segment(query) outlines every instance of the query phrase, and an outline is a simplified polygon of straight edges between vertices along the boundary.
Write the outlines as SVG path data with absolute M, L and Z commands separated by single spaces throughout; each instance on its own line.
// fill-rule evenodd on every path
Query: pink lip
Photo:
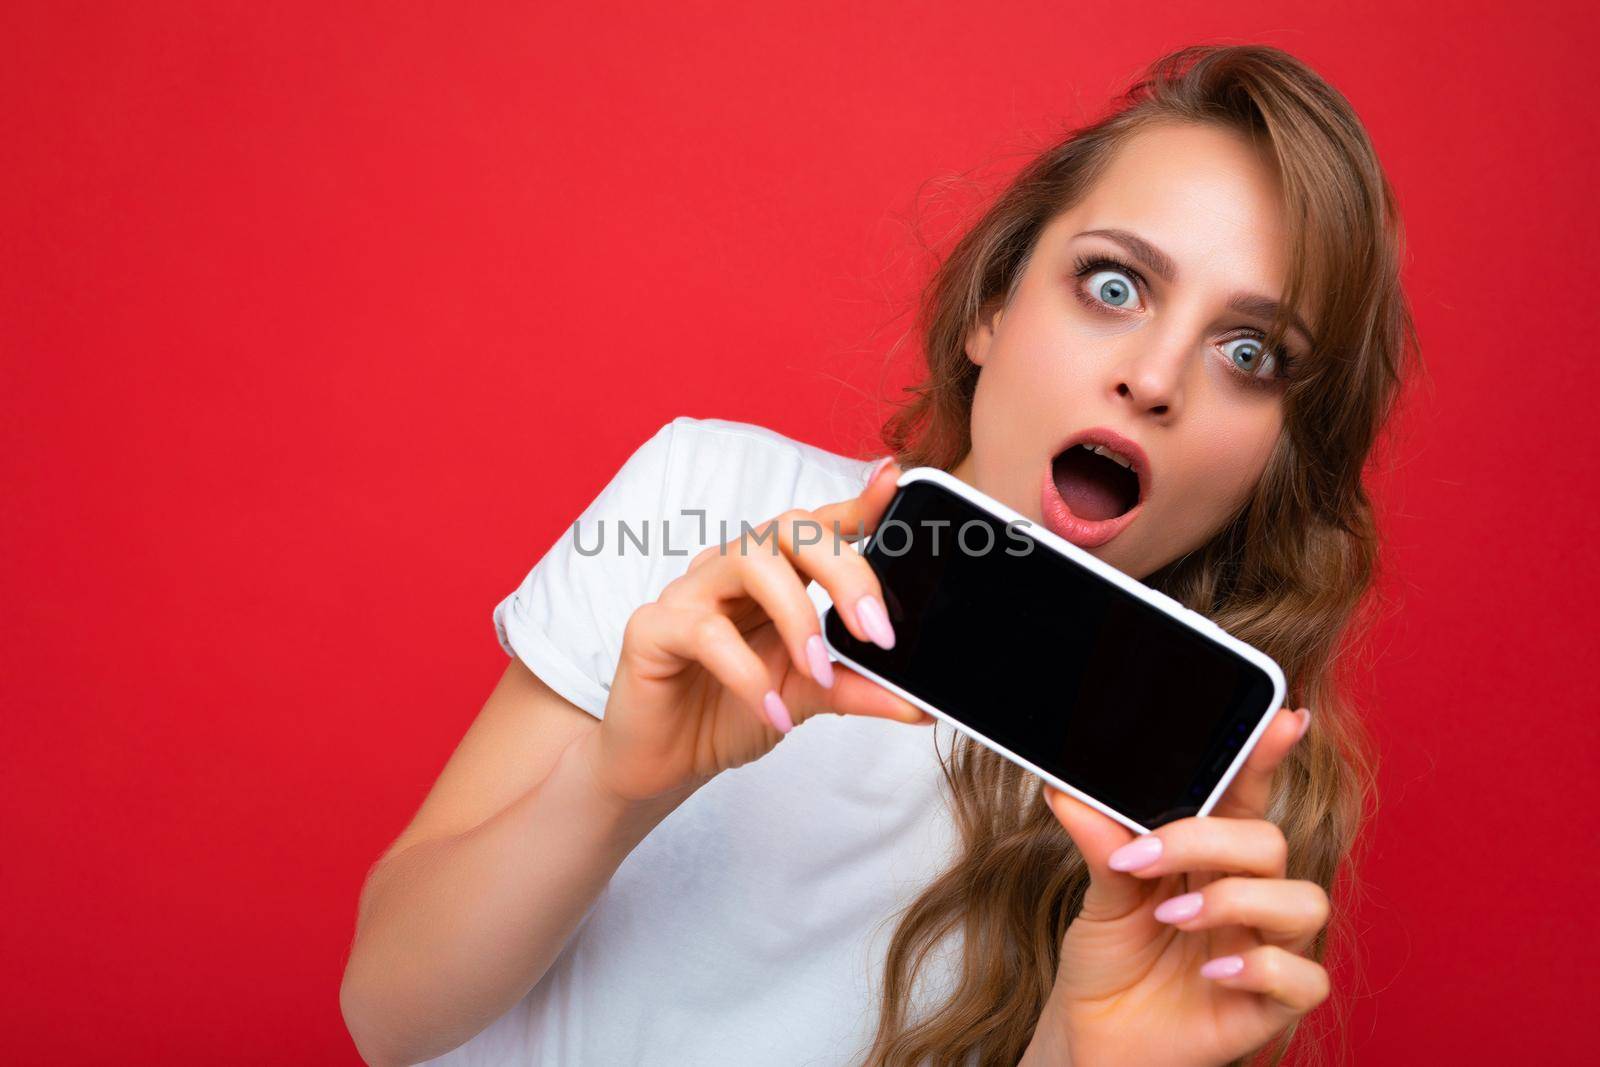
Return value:
M 1104 544 L 1124 530 L 1139 513 L 1150 494 L 1152 483 L 1148 458 L 1140 446 L 1131 440 L 1104 427 L 1095 427 L 1078 432 L 1060 443 L 1046 462 L 1041 495 L 1041 510 L 1046 528 L 1081 548 L 1091 548 Z M 1101 444 L 1129 458 L 1140 483 L 1140 498 L 1133 508 L 1112 519 L 1092 521 L 1074 515 L 1056 488 L 1052 473 L 1054 458 L 1066 449 L 1085 443 Z

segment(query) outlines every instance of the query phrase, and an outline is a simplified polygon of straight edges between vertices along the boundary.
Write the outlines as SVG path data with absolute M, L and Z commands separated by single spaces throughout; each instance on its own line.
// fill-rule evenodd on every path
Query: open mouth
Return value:
M 1052 461 L 1052 480 L 1062 499 L 1077 517 L 1094 522 L 1116 518 L 1131 510 L 1139 501 L 1140 482 L 1130 459 L 1102 445 L 1090 442 L 1071 446 L 1060 453 Z
M 1078 434 L 1052 458 L 1041 488 L 1041 509 L 1047 529 L 1085 549 L 1106 543 L 1129 525 L 1149 493 L 1149 463 L 1138 444 L 1107 429 L 1095 428 Z

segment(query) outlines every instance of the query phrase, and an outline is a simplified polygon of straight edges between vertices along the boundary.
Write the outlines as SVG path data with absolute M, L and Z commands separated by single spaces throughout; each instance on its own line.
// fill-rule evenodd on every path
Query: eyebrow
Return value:
M 1176 283 L 1178 272 L 1175 261 L 1167 254 L 1137 234 L 1130 231 L 1112 228 L 1087 230 L 1075 235 L 1079 237 L 1100 237 L 1121 245 L 1129 254 L 1158 277 L 1169 284 Z M 1226 306 L 1231 310 L 1269 320 L 1276 318 L 1282 311 L 1281 302 L 1266 296 L 1250 292 L 1233 295 Z M 1299 315 L 1290 315 L 1290 325 L 1302 335 L 1308 343 L 1315 345 L 1314 336 Z

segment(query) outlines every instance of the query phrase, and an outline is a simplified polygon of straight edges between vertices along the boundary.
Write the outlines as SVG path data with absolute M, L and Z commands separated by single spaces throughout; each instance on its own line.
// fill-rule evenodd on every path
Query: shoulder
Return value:
M 827 476 L 844 480 L 857 479 L 872 465 L 874 459 L 857 459 L 832 452 L 757 424 L 709 417 L 703 418 L 679 416 L 662 427 L 657 433 L 669 435 L 675 446 L 704 458 L 715 458 L 718 454 L 738 457 L 745 460 L 808 468 Z
M 495 609 L 494 619 L 502 649 L 520 657 L 562 696 L 598 717 L 602 714 L 629 615 L 684 570 L 699 549 L 738 537 L 742 521 L 762 522 L 794 507 L 813 508 L 858 495 L 874 461 L 842 456 L 754 424 L 684 416 L 664 424 L 639 445 L 565 532 Z
M 734 518 L 768 518 L 794 506 L 812 508 L 859 493 L 876 458 L 860 459 L 838 454 L 756 424 L 723 419 L 680 416 L 665 424 L 651 439 L 663 467 L 664 506 L 697 508 Z

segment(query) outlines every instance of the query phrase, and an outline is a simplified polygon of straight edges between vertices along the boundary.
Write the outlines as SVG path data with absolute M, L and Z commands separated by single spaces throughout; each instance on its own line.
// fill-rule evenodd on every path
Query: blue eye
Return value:
M 1251 376 L 1271 377 L 1276 373 L 1277 361 L 1271 352 L 1266 351 L 1259 340 L 1249 337 L 1243 337 L 1226 342 L 1223 346 L 1223 350 L 1232 364 L 1238 371 Z
M 1135 309 L 1140 307 L 1137 287 L 1133 280 L 1124 272 L 1113 270 L 1100 270 L 1091 275 L 1087 282 L 1089 292 L 1099 301 L 1117 308 Z

